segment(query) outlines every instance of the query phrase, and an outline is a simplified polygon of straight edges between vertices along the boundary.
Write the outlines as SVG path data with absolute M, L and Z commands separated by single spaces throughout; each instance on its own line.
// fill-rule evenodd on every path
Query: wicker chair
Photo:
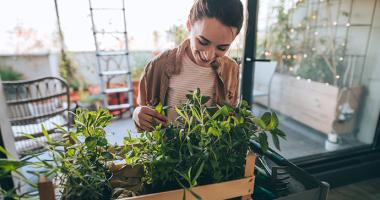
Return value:
M 44 126 L 53 140 L 61 138 L 62 134 L 57 132 L 55 128 L 57 124 L 65 128 L 69 127 L 70 118 L 69 114 L 70 106 L 69 88 L 66 82 L 59 78 L 55 77 L 47 77 L 34 80 L 20 81 L 2 81 L 8 115 L 14 137 L 16 149 L 17 153 L 21 156 L 29 151 L 33 151 L 43 149 L 43 145 L 46 140 L 42 132 L 42 125 Z M 31 135 L 38 140 L 36 141 L 25 135 Z

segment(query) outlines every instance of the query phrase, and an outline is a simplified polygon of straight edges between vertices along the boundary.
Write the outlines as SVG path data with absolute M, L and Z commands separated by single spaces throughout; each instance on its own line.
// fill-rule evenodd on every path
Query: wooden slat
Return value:
M 225 182 L 195 187 L 191 190 L 193 191 L 204 199 L 211 200 L 216 200 L 227 199 L 237 197 L 242 197 L 242 200 L 247 200 L 251 199 L 251 194 L 253 193 L 254 183 L 254 173 L 255 161 L 256 157 L 253 152 L 248 152 L 246 158 L 244 178 Z M 138 196 L 136 197 L 123 198 L 122 200 L 155 200 L 182 199 L 184 191 L 183 189 L 179 189 L 170 191 L 152 194 Z M 196 198 L 188 191 L 186 191 L 186 200 L 195 200 Z
M 256 157 L 254 153 L 250 151 L 247 154 L 246 158 L 245 169 L 244 177 L 253 177 L 254 175 L 254 170 Z M 252 184 L 252 187 L 249 192 L 251 193 L 248 195 L 242 196 L 242 200 L 252 200 L 251 195 L 253 192 L 254 187 Z
M 192 189 L 195 193 L 202 197 L 202 199 L 213 200 L 218 200 L 231 198 L 238 197 L 244 195 L 250 195 L 254 184 L 254 177 L 245 178 L 226 182 L 196 187 Z M 173 190 L 171 191 L 158 193 L 139 196 L 120 199 L 123 200 L 174 200 L 178 200 L 182 199 L 184 190 L 179 188 L 178 190 Z M 190 192 L 186 191 L 186 200 L 194 200 L 196 199 Z
M 48 180 L 45 176 L 40 176 L 39 178 L 38 187 L 40 200 L 55 200 L 54 188 L 52 182 Z

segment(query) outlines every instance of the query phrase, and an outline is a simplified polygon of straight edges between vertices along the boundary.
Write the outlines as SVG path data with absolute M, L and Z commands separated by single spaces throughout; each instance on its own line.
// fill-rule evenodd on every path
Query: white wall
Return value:
M 15 55 L 0 55 L 0 66 L 8 66 L 18 72 L 22 73 L 25 79 L 33 79 L 40 78 L 48 76 L 58 76 L 58 58 L 57 54 L 51 54 L 48 53 L 44 54 L 37 54 Z

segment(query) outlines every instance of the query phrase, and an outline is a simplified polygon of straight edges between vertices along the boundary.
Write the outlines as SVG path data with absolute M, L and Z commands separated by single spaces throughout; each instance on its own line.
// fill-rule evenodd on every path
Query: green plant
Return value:
M 297 48 L 294 47 L 294 40 L 292 37 L 292 31 L 293 27 L 289 22 L 289 18 L 290 20 L 293 13 L 285 8 L 285 1 L 281 0 L 277 6 L 273 7 L 273 10 L 276 14 L 276 22 L 269 27 L 269 31 L 261 43 L 259 42 L 257 54 L 258 58 L 268 59 L 272 59 L 278 62 L 278 71 L 282 73 L 294 73 L 289 69 L 294 66 L 296 63 L 293 57 L 297 52 Z
M 0 66 L 0 77 L 2 81 L 13 81 L 22 80 L 24 75 L 16 71 L 9 67 Z
M 42 175 L 49 177 L 54 176 L 58 185 L 62 190 L 61 198 L 66 200 L 77 199 L 110 199 L 111 195 L 111 190 L 110 179 L 112 174 L 108 168 L 109 161 L 114 160 L 114 155 L 109 152 L 111 147 L 106 138 L 106 133 L 104 128 L 111 120 L 112 116 L 107 110 L 101 109 L 96 112 L 82 111 L 77 108 L 74 118 L 75 123 L 74 127 L 75 131 L 67 131 L 61 127 L 56 127 L 64 133 L 66 140 L 58 141 L 53 141 L 49 136 L 46 130 L 43 127 L 43 132 L 47 140 L 46 148 L 50 155 L 50 159 L 44 160 L 39 159 L 39 154 L 32 153 L 18 161 L 4 159 L 0 159 L 1 177 L 5 176 L 11 172 L 17 173 L 23 182 L 28 184 L 33 187 L 37 187 L 34 183 L 30 183 L 26 177 L 18 169 L 26 166 L 32 169 L 29 173 L 37 176 Z M 6 193 L 2 192 L 9 196 L 15 196 L 15 191 Z M 30 162 L 33 158 L 39 160 L 36 162 Z M 22 194 L 20 196 L 26 197 L 30 194 Z M 22 187 L 17 185 L 16 189 Z
M 338 18 L 344 17 L 348 18 L 349 13 L 345 12 L 338 12 L 334 9 L 336 4 L 332 1 L 322 1 L 318 3 L 319 10 L 308 4 L 314 4 L 313 2 L 307 1 L 296 1 L 292 7 L 286 6 L 286 1 L 281 0 L 278 5 L 274 7 L 276 14 L 276 20 L 270 27 L 269 32 L 265 37 L 262 42 L 259 41 L 257 55 L 262 58 L 269 58 L 277 61 L 278 65 L 277 71 L 284 74 L 289 74 L 303 78 L 340 87 L 344 87 L 343 79 L 348 78 L 346 72 L 348 63 L 345 62 L 346 50 L 346 38 L 340 34 L 337 28 L 338 22 L 333 16 L 340 15 Z M 344 26 L 349 27 L 349 22 Z M 294 24 L 296 20 L 298 24 Z
M 143 133 L 137 138 L 129 136 L 125 138 L 126 163 L 133 165 L 139 165 L 144 167 L 145 175 L 143 182 L 146 184 L 149 192 L 162 191 L 177 188 L 187 188 L 191 193 L 191 188 L 197 185 L 220 182 L 233 179 L 242 178 L 244 171 L 245 157 L 247 152 L 250 148 L 250 140 L 252 139 L 260 143 L 264 151 L 268 148 L 267 133 L 271 134 L 275 145 L 279 150 L 279 137 L 285 138 L 285 134 L 277 128 L 278 124 L 278 120 L 275 113 L 265 113 L 261 118 L 253 116 L 251 112 L 247 110 L 249 105 L 244 101 L 241 101 L 237 107 L 232 107 L 227 105 L 214 107 L 206 107 L 205 103 L 211 98 L 201 95 L 199 89 L 188 95 L 187 103 L 175 108 L 178 116 L 175 122 L 171 123 L 165 128 L 159 124 L 155 126 L 153 131 Z M 157 112 L 163 112 L 162 104 L 156 107 Z

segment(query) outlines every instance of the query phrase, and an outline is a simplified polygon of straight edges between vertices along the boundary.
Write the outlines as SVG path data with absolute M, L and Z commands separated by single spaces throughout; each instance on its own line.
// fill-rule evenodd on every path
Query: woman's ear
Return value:
M 189 18 L 187 20 L 186 27 L 188 32 L 192 32 L 191 31 L 192 26 Z

